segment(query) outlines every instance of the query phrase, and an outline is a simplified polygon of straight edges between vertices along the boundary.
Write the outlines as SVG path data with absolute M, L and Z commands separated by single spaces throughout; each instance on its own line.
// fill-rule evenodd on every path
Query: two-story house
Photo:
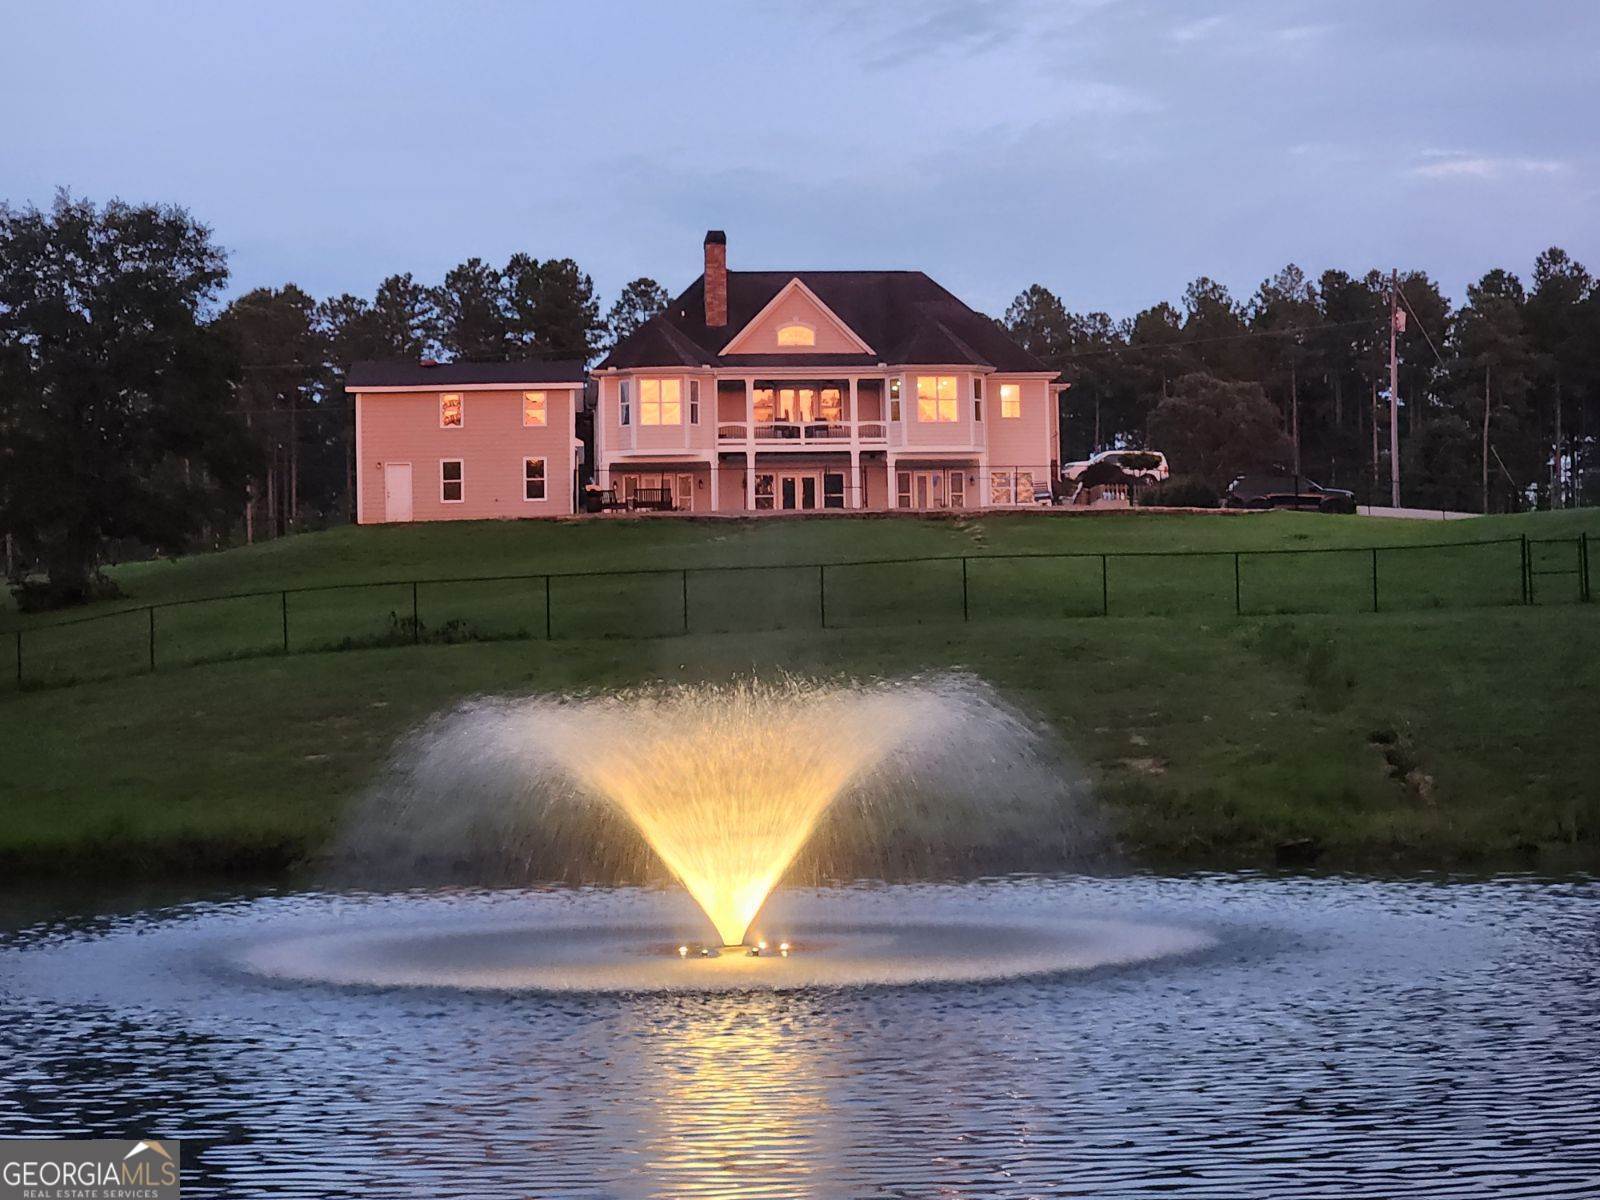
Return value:
M 574 513 L 579 443 L 575 435 L 575 416 L 586 380 L 584 363 L 573 361 L 432 364 L 425 362 L 358 362 L 349 368 L 345 388 L 355 399 L 356 523 L 372 523 L 568 515 Z
M 722 512 L 865 508 L 975 508 L 1028 504 L 1057 477 L 1060 441 L 1056 376 L 994 323 L 918 271 L 729 271 L 725 234 L 712 230 L 704 241 L 704 274 L 666 308 L 617 345 L 595 371 L 599 389 L 595 428 L 597 482 L 624 499 L 641 489 L 668 489 L 679 511 Z

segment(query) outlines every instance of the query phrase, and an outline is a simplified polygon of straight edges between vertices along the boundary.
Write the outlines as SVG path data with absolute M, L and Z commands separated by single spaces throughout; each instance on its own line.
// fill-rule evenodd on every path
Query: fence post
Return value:
M 156 669 L 156 637 L 155 606 L 147 606 L 148 630 L 148 656 L 149 670 L 153 673 Z
M 1236 616 L 1242 616 L 1241 571 L 1241 554 L 1237 551 L 1233 553 L 1234 565 L 1235 603 Z
M 418 594 L 418 583 L 414 580 L 411 585 L 412 597 L 413 641 L 414 645 L 420 644 L 420 624 Z
M 820 628 L 827 629 L 825 595 L 825 565 L 819 563 L 818 570 L 818 592 Z
M 1373 547 L 1370 552 L 1371 558 L 1371 577 L 1372 611 L 1376 613 L 1379 609 L 1378 555 L 1378 547 Z
M 281 594 L 281 610 L 282 648 L 284 653 L 288 654 L 290 649 L 289 632 L 288 604 L 287 599 L 288 593 L 285 589 Z
M 681 573 L 682 587 L 682 632 L 687 635 L 690 631 L 689 599 L 687 569 L 683 569 Z
M 553 640 L 551 608 L 551 576 L 547 573 L 544 577 L 544 588 L 546 640 Z
M 1102 615 L 1106 616 L 1109 612 L 1108 567 L 1108 554 L 1101 554 L 1102 568 Z
M 969 621 L 968 558 L 964 555 L 961 560 L 962 578 L 962 609 L 964 622 Z

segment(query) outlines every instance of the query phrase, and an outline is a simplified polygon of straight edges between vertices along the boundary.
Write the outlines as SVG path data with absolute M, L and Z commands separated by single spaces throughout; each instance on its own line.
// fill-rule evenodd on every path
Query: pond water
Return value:
M 696 926 L 681 897 L 642 890 L 353 895 L 270 892 L 123 904 L 0 900 L 0 1137 L 157 1135 L 184 1138 L 185 1196 L 445 1197 L 1600 1196 L 1600 880 L 1380 880 L 1335 876 L 1144 876 L 1003 879 L 962 886 L 867 887 L 780 897 L 761 919 L 824 959 L 843 912 L 865 929 L 927 929 L 926 974 L 913 971 L 919 933 L 889 942 L 894 984 L 794 976 L 795 987 L 530 990 L 524 985 L 445 987 L 366 977 L 373 933 L 423 934 L 451 960 L 442 911 L 478 929 L 638 922 L 641 941 L 615 954 L 671 954 L 671 930 Z M 973 928 L 1095 930 L 1067 956 L 1007 958 L 1007 938 L 946 939 L 936 931 L 964 920 Z M 991 957 L 979 980 L 953 977 L 948 964 L 969 955 Z M 871 940 L 852 943 L 856 960 L 873 958 Z

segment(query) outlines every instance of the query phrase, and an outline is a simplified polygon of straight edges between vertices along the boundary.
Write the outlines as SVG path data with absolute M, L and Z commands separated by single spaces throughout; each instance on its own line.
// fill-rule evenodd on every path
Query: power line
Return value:
M 1110 354 L 1162 351 L 1182 351 L 1191 347 L 1229 342 L 1296 335 L 1360 327 L 1374 328 L 1376 323 L 1368 319 L 1346 322 L 1290 327 L 1274 330 L 1253 330 L 1233 335 L 1221 335 L 1209 338 L 1187 339 L 1159 345 L 1143 344 L 1129 344 L 1092 350 L 1076 351 L 1052 357 L 1066 360 Z
M 1426 328 L 1417 314 L 1415 309 L 1404 292 L 1403 288 L 1397 282 L 1396 290 L 1402 302 L 1416 324 L 1439 363 L 1440 367 L 1448 371 L 1448 367 L 1434 343 Z

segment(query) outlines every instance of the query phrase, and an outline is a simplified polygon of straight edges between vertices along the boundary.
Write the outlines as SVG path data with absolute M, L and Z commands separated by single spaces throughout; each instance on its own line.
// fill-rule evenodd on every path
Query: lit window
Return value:
M 524 462 L 525 486 L 525 499 L 531 501 L 543 501 L 546 497 L 546 460 L 542 458 L 526 458 Z
M 758 387 L 753 390 L 753 414 L 755 422 L 770 423 L 776 419 L 776 403 L 775 388 L 769 387 Z
M 631 418 L 631 396 L 630 381 L 624 379 L 619 382 L 619 422 L 621 426 L 629 426 Z
M 814 347 L 816 342 L 815 328 L 800 321 L 793 321 L 780 327 L 777 332 L 777 345 L 788 347 Z
M 1000 405 L 1002 418 L 1020 418 L 1020 384 L 1000 384 Z
M 700 380 L 692 379 L 689 383 L 689 424 L 694 425 L 700 424 Z
M 462 502 L 464 495 L 464 476 L 462 460 L 441 460 L 440 467 L 441 491 L 441 501 L 448 503 Z
M 974 421 L 980 424 L 983 420 L 983 381 L 981 377 L 973 376 L 973 409 Z
M 830 388 L 826 387 L 820 390 L 819 413 L 822 421 L 835 424 L 842 422 L 842 390 L 836 387 Z
M 446 428 L 458 428 L 463 426 L 463 398 L 461 394 L 455 393 L 445 393 L 440 395 L 440 426 Z
M 678 425 L 682 423 L 681 382 L 677 379 L 645 379 L 640 381 L 640 423 L 645 426 L 660 425 Z
M 917 376 L 917 421 L 924 423 L 950 423 L 958 420 L 957 403 L 957 381 L 955 376 Z
M 547 393 L 542 391 L 523 393 L 523 426 L 528 427 L 542 427 L 547 425 Z
M 901 407 L 901 380 L 898 376 L 889 380 L 889 418 L 891 422 L 899 422 L 902 416 Z

